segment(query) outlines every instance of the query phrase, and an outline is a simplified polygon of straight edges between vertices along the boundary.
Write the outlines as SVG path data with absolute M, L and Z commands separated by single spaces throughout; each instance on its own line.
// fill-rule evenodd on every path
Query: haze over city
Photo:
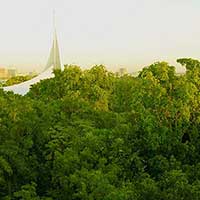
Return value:
M 161 0 L 103 0 L 99 1 L 95 0 L 62 0 L 56 1 L 42 0 L 21 0 L 15 1 L 11 0 L 1 1 L 0 12 L 1 35 L 0 40 L 0 66 L 13 66 L 26 71 L 39 70 L 43 69 L 47 61 L 53 35 L 53 10 L 56 9 L 56 20 L 59 44 L 61 49 L 61 59 L 64 64 L 76 64 L 86 68 L 96 64 L 105 64 L 110 70 L 115 70 L 120 67 L 126 67 L 130 71 L 136 71 L 142 67 L 157 61 L 166 61 L 174 65 L 178 57 L 187 57 L 200 58 L 200 27 L 198 23 L 200 20 L 200 14 L 199 10 L 200 2 L 196 0 L 173 0 L 175 1 Z
M 0 200 L 134 200 L 200 200 L 200 11 L 200 0 L 16 0 L 0 0 L 0 23 L 1 27 L 0 38 Z

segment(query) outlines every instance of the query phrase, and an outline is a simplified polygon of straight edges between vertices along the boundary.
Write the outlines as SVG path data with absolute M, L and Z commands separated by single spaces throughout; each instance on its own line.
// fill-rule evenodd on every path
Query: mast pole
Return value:
M 54 35 L 53 47 L 54 45 L 53 49 L 54 48 L 53 52 L 54 50 L 54 62 L 53 60 L 54 64 L 55 69 L 57 66 L 55 66 L 56 64 L 56 41 L 57 43 L 56 39 L 57 41 L 56 32 L 56 16 L 55 9 L 53 9 L 53 21 Z

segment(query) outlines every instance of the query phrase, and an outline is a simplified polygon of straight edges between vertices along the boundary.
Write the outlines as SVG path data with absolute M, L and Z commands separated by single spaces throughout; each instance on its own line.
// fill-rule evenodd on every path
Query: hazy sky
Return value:
M 200 60 L 200 0 L 54 0 L 0 0 L 0 66 L 16 66 L 25 69 L 41 69 L 46 64 L 52 43 L 53 15 L 53 9 L 56 9 L 57 26 L 58 38 L 60 46 L 62 60 L 64 64 L 76 64 L 85 67 L 90 67 L 95 64 L 104 64 L 110 69 L 116 69 L 120 67 L 127 67 L 130 71 L 134 71 L 141 67 L 155 62 L 165 60 L 174 65 L 176 59 L 182 57 L 192 57 Z

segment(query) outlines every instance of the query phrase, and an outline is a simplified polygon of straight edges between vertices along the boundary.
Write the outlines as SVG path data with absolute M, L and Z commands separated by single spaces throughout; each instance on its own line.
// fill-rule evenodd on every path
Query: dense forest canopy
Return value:
M 15 95 L 11 92 L 5 92 L 0 89 L 0 199 L 11 200 L 67 200 L 145 200 L 166 199 L 170 200 L 191 199 L 196 200 L 200 199 L 200 62 L 192 59 L 178 59 L 179 63 L 186 68 L 186 73 L 180 76 L 175 74 L 175 67 L 163 62 L 158 62 L 143 69 L 136 78 L 129 75 L 118 76 L 106 70 L 104 66 L 95 66 L 89 70 L 82 70 L 77 66 L 67 66 L 64 71 L 54 70 L 55 77 L 33 85 L 29 93 L 25 96 Z

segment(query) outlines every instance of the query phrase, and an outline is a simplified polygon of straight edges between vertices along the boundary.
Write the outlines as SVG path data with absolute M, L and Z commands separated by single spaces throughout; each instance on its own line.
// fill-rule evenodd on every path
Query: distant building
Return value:
M 117 71 L 117 75 L 122 76 L 128 74 L 128 72 L 126 68 L 120 68 L 118 72 Z
M 29 72 L 28 75 L 31 76 L 35 76 L 39 74 L 35 71 L 31 71 L 33 72 Z
M 4 67 L 0 67 L 0 80 L 6 80 L 12 77 L 16 76 L 16 69 L 14 68 L 8 68 L 8 69 Z
M 17 75 L 16 70 L 15 68 L 8 68 L 8 71 L 9 77 L 13 77 Z
M 138 71 L 134 72 L 133 72 L 130 74 L 134 77 L 136 77 L 141 73 Z
M 9 78 L 9 74 L 7 69 L 3 67 L 0 67 L 0 78 L 1 80 L 5 80 Z

